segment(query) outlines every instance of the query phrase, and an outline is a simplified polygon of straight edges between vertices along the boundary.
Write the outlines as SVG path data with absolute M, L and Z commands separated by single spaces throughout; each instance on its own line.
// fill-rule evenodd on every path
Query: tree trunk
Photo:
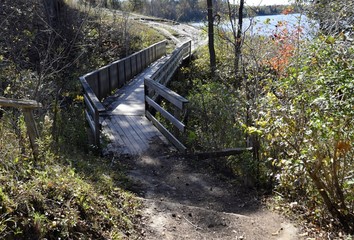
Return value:
M 350 232 L 354 231 L 352 220 L 353 222 L 353 217 L 349 212 L 349 214 L 342 212 L 339 210 L 337 205 L 333 202 L 332 201 L 326 191 L 326 187 L 322 180 L 318 177 L 317 173 L 309 169 L 308 172 L 315 185 L 321 196 L 328 210 L 331 214 L 333 217 L 337 218 L 342 225 L 345 229 L 346 231 Z
M 214 43 L 214 22 L 213 9 L 213 5 L 212 0 L 207 0 L 208 16 L 208 43 L 210 59 L 210 68 L 212 76 L 213 77 L 215 76 L 216 64 L 216 57 Z
M 239 73 L 241 56 L 242 52 L 242 38 L 243 18 L 243 14 L 244 4 L 244 0 L 240 0 L 240 3 L 238 17 L 238 22 L 237 33 L 235 37 L 235 69 L 236 81 L 240 81 L 240 75 Z M 237 87 L 240 87 L 242 83 L 238 82 L 236 84 Z

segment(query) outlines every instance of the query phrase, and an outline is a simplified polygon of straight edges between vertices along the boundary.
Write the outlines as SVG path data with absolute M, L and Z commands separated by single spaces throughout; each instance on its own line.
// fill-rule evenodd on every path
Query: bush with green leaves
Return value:
M 303 201 L 318 221 L 327 224 L 339 223 L 350 232 L 354 233 L 354 151 L 353 147 L 354 135 L 354 67 L 354 46 L 352 42 L 346 41 L 344 35 L 337 36 L 321 36 L 306 47 L 301 55 L 294 55 L 293 61 L 282 76 L 265 80 L 264 94 L 261 99 L 261 113 L 257 121 L 258 127 L 263 131 L 265 155 L 278 171 L 279 187 L 290 199 Z M 325 221 L 328 212 L 331 216 L 331 221 Z

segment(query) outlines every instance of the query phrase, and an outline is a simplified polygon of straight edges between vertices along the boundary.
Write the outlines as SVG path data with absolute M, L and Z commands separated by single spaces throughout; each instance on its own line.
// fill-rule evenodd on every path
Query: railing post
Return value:
M 100 127 L 99 116 L 100 118 L 99 112 L 96 108 L 95 111 L 95 115 L 94 119 L 95 117 L 94 123 L 95 121 L 95 129 L 94 138 L 95 144 L 99 151 L 100 149 L 100 129 L 101 131 Z
M 36 161 L 37 161 L 39 157 L 38 148 L 37 139 L 39 139 L 39 133 L 37 128 L 35 122 L 33 115 L 32 109 L 23 109 L 23 112 L 26 125 L 28 134 L 29 136 L 31 147 L 33 151 L 33 155 Z
M 109 65 L 107 68 L 108 72 L 108 78 L 109 82 L 108 80 L 109 84 L 109 95 L 111 93 L 113 89 L 112 89 L 111 74 L 111 65 L 113 64 Z
M 101 83 L 100 79 L 100 75 L 98 71 L 97 76 L 97 90 L 98 96 L 97 97 L 101 102 L 101 88 L 100 81 Z

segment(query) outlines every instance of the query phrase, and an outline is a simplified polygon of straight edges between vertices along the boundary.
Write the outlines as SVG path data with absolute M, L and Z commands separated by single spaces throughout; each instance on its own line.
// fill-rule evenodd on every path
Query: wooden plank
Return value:
M 119 84 L 118 83 L 118 64 L 117 62 L 112 64 L 109 67 L 109 72 L 110 76 L 109 77 L 110 81 L 111 91 L 117 89 Z
M 131 75 L 133 78 L 136 74 L 137 76 L 138 71 L 137 73 L 137 54 L 134 54 L 129 57 L 130 58 L 131 66 Z
M 156 110 L 161 113 L 163 117 L 164 117 L 168 120 L 176 127 L 180 130 L 178 131 L 184 132 L 185 130 L 185 125 L 176 118 L 174 116 L 164 109 L 154 101 L 150 98 L 147 96 L 144 98 L 146 99 L 146 103 L 153 107 Z
M 99 83 L 99 76 L 98 71 L 96 71 L 89 75 L 85 75 L 85 77 L 81 77 L 80 79 L 82 78 L 86 80 L 89 86 L 92 90 L 98 99 L 99 99 Z
M 105 132 L 109 137 L 114 147 L 114 149 L 116 149 L 115 145 L 116 146 L 121 150 L 120 154 L 129 154 L 129 152 L 127 148 L 126 149 L 125 144 L 122 138 L 119 133 L 115 130 L 114 125 L 111 121 L 111 119 L 107 118 L 105 121 L 104 130 Z
M 89 114 L 87 110 L 85 110 L 85 113 L 86 119 L 89 124 L 89 126 L 91 130 L 93 135 L 95 136 L 96 134 L 95 124 L 93 119 L 91 115 Z
M 133 151 L 137 154 L 141 152 L 141 149 L 137 140 L 139 139 L 134 135 L 136 131 L 132 131 L 131 127 L 127 121 L 123 118 L 121 118 L 125 116 L 119 115 L 115 117 L 115 120 L 117 123 L 116 127 L 120 128 L 125 135 L 127 139 L 130 143 L 131 144 L 126 146 L 129 148 L 134 150 Z M 125 125 L 126 123 L 128 125 Z M 132 148 L 129 147 L 131 146 Z M 123 124 L 124 122 L 125 124 Z
M 166 144 L 170 144 L 170 143 L 158 129 L 153 125 L 151 121 L 150 121 L 144 116 L 140 116 L 139 121 L 140 124 L 143 128 L 145 132 L 149 137 L 149 141 L 150 141 L 155 138 L 159 138 L 160 140 Z
M 234 148 L 221 150 L 217 151 L 205 152 L 194 153 L 187 156 L 193 157 L 197 157 L 198 159 L 202 159 L 215 158 L 224 157 L 234 155 L 238 155 L 243 153 L 252 151 L 252 147 L 247 147 L 249 148 Z
M 124 63 L 125 69 L 124 67 L 125 71 L 125 82 L 127 82 L 132 78 L 131 63 L 131 62 L 129 58 L 125 58 Z
M 26 109 L 37 109 L 42 107 L 42 104 L 37 102 L 37 101 L 32 100 L 18 99 L 12 99 L 1 97 L 0 98 L 0 106 L 8 107 L 12 107 Z
M 148 140 L 149 140 L 147 136 L 146 136 L 142 130 L 142 128 L 138 125 L 137 121 L 136 116 L 130 117 L 131 118 L 127 117 L 127 121 L 131 124 L 130 125 L 135 132 L 138 137 L 139 137 L 139 141 L 144 148 L 143 150 L 146 151 L 149 147 Z
M 125 71 L 124 61 L 120 61 L 117 63 L 118 71 L 118 88 L 121 88 L 125 83 L 126 82 Z
M 150 63 L 150 61 L 148 59 L 148 51 L 150 50 L 146 49 L 142 51 L 142 69 L 145 69 Z
M 95 109 L 94 107 L 88 98 L 86 94 L 84 94 L 84 100 L 87 111 L 88 109 L 88 113 L 90 116 L 94 116 L 95 114 Z
M 137 131 L 139 136 L 142 135 L 142 137 L 141 138 L 146 140 L 149 141 L 152 137 L 156 136 L 152 133 L 151 132 L 151 128 L 153 125 L 151 124 L 150 128 L 146 128 L 142 123 L 141 118 L 141 116 L 131 116 L 129 115 L 125 117 L 130 120 L 128 121 L 132 122 L 134 121 L 136 125 L 136 131 Z
M 161 58 L 162 56 L 166 54 L 166 43 L 161 43 L 157 45 L 156 52 L 156 57 L 155 59 Z
M 178 94 L 164 86 L 163 85 L 156 82 L 149 78 L 145 78 L 145 85 L 155 90 L 156 92 L 181 110 L 183 110 L 185 106 L 186 103 L 189 101 Z
M 106 66 L 99 70 L 99 96 L 98 98 L 100 99 L 105 98 L 110 95 L 111 91 L 111 89 L 109 75 L 108 67 Z
M 146 117 L 153 122 L 153 123 L 156 127 L 178 150 L 184 153 L 187 151 L 187 148 L 176 138 L 159 122 L 158 121 L 152 114 L 147 111 L 146 112 Z
M 112 126 L 115 132 L 119 133 L 118 134 L 121 138 L 124 143 L 125 148 L 132 154 L 136 154 L 137 150 L 135 149 L 134 142 L 131 142 L 130 138 L 129 138 L 124 130 L 120 127 L 119 123 L 116 118 L 117 116 L 113 117 L 112 116 L 111 123 L 112 121 Z
M 144 151 L 149 147 L 147 143 L 139 136 L 138 131 L 136 131 L 137 127 L 137 123 L 136 125 L 135 121 L 129 121 L 129 119 L 125 116 L 120 116 L 122 120 L 124 120 L 127 124 L 130 127 L 126 128 L 129 129 L 130 136 L 134 138 L 135 142 L 138 144 L 140 153 L 141 152 Z
M 144 68 L 142 63 L 142 59 L 143 51 L 139 51 L 141 52 L 137 53 L 137 73 L 140 73 Z
M 158 131 L 148 119 L 144 116 L 139 116 L 138 121 L 142 129 L 149 139 L 150 139 L 160 134 Z

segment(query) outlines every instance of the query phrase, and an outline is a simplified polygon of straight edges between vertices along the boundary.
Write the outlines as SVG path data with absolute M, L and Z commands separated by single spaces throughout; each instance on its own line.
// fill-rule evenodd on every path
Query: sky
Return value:
M 245 4 L 248 5 L 252 6 L 265 5 L 282 5 L 287 4 L 290 2 L 287 0 L 245 0 Z

